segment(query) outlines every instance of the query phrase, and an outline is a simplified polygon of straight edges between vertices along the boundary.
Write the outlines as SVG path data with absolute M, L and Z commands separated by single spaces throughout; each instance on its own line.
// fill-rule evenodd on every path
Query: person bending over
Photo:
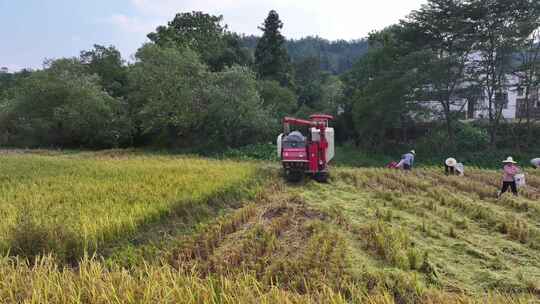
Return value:
M 411 151 L 403 155 L 400 162 L 399 162 L 398 166 L 404 170 L 411 170 L 414 164 L 415 158 L 415 150 L 411 150 Z
M 458 175 L 462 176 L 463 174 L 464 168 L 462 163 L 458 163 L 456 159 L 451 157 L 446 159 L 444 163 L 445 169 L 445 174 L 448 175 Z

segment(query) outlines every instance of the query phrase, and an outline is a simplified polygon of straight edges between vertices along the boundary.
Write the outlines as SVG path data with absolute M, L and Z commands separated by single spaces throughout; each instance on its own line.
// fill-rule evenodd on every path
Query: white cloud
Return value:
M 241 8 L 254 1 L 246 0 L 130 0 L 139 12 L 149 15 L 171 18 L 173 16 L 177 13 L 183 11 L 191 11 L 196 10 L 209 11 L 213 12 L 222 9 L 232 9 Z
M 349 39 L 365 37 L 370 31 L 383 28 L 397 22 L 412 10 L 417 9 L 427 0 L 379 0 L 375 1 L 359 0 L 294 0 L 199 0 L 130 0 L 140 14 L 159 19 L 164 23 L 172 18 L 176 13 L 194 10 L 223 15 L 225 23 L 229 25 L 230 29 L 241 33 L 254 34 L 260 33 L 257 28 L 263 21 L 269 10 L 276 9 L 285 25 L 283 32 L 288 38 L 298 38 L 309 35 L 317 35 L 330 39 Z
M 178 12 L 201 11 L 216 15 L 223 15 L 224 23 L 228 25 L 230 30 L 239 33 L 260 35 L 258 28 L 263 22 L 270 10 L 275 9 L 284 23 L 283 34 L 288 38 L 296 39 L 307 36 L 319 36 L 330 40 L 343 39 L 357 39 L 366 37 L 369 32 L 383 28 L 397 22 L 412 11 L 419 8 L 426 0 L 287 0 L 137 0 L 130 0 L 135 11 L 132 15 L 116 14 L 105 21 L 116 26 L 120 36 L 116 42 L 124 53 L 131 54 L 146 40 L 146 34 L 155 30 L 157 26 L 167 24 Z
M 116 26 L 121 30 L 128 33 L 146 34 L 154 30 L 155 26 L 152 22 L 140 19 L 141 18 L 127 16 L 123 14 L 115 14 L 110 17 L 107 21 L 112 24 Z
M 14 64 L 0 64 L 0 68 L 7 68 L 9 72 L 16 72 L 21 71 L 24 67 Z

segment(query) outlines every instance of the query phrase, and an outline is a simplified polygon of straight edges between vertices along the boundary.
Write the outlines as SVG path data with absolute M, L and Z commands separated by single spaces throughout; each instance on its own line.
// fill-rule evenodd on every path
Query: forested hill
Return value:
M 286 45 L 287 51 L 293 62 L 299 62 L 307 58 L 319 58 L 321 69 L 336 74 L 340 74 L 350 69 L 356 60 L 367 52 L 368 48 L 368 42 L 364 39 L 353 40 L 349 41 L 343 40 L 331 41 L 318 37 L 310 37 L 312 36 L 294 40 L 287 40 Z M 259 37 L 251 35 L 241 37 L 244 46 L 254 51 Z

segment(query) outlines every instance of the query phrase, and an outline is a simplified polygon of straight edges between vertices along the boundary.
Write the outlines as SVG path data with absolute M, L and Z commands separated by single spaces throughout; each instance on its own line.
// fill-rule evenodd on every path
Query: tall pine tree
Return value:
M 290 60 L 285 45 L 285 38 L 280 32 L 283 26 L 278 14 L 275 10 L 271 10 L 262 27 L 258 28 L 264 32 L 257 45 L 255 52 L 255 64 L 258 75 L 261 79 L 278 81 L 283 86 L 291 86 L 291 69 Z

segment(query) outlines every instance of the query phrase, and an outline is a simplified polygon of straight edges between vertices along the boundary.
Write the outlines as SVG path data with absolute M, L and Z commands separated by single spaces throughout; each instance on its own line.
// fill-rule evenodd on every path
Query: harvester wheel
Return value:
M 322 183 L 326 183 L 328 180 L 329 175 L 328 172 L 317 172 L 313 177 L 316 181 Z

